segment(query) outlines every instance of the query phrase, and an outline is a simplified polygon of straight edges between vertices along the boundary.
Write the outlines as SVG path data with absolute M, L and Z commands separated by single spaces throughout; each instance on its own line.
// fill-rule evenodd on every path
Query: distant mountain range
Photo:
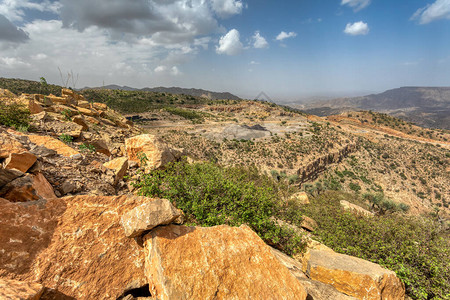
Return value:
M 323 101 L 319 101 L 301 105 L 296 105 L 296 107 L 301 109 L 308 113 L 323 116 L 338 114 L 350 110 L 371 110 L 389 114 L 415 123 L 422 126 L 435 128 L 450 129 L 450 87 L 402 87 L 400 88 L 392 89 L 379 94 L 373 94 L 361 97 L 341 98 Z
M 126 86 L 110 85 L 106 85 L 108 86 L 90 88 L 90 87 L 83 88 L 82 90 L 87 89 L 108 89 L 115 90 L 138 91 L 144 91 L 165 93 L 176 94 L 181 94 L 188 95 L 196 97 L 203 97 L 208 98 L 213 100 L 222 99 L 238 100 L 242 99 L 237 96 L 227 92 L 214 92 L 206 90 L 201 89 L 173 87 L 168 88 L 166 87 L 145 88 L 139 89 Z

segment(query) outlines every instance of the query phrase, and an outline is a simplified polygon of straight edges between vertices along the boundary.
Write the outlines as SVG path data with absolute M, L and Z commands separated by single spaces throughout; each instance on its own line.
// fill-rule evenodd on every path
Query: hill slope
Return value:
M 88 90 L 95 89 L 97 90 L 102 89 L 115 90 L 134 91 L 155 92 L 162 93 L 166 93 L 178 95 L 185 95 L 197 97 L 204 97 L 212 100 L 223 99 L 236 100 L 240 100 L 239 97 L 228 92 L 216 92 L 200 89 L 189 88 L 171 87 L 160 87 L 150 88 L 148 87 L 140 89 L 125 86 L 111 85 L 107 85 L 107 86 L 91 88 L 87 87 L 82 89 L 83 90 L 90 89 Z
M 320 101 L 305 105 L 304 108 L 306 112 L 323 116 L 335 114 L 350 110 L 372 110 L 389 114 L 418 124 L 427 127 L 450 129 L 450 87 L 402 87 L 383 92 L 383 93 L 351 98 L 339 98 L 327 101 Z

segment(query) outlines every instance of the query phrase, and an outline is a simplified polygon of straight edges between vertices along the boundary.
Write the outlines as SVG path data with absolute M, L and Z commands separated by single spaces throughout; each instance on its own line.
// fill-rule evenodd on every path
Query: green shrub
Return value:
M 406 285 L 407 294 L 415 299 L 450 299 L 450 242 L 441 231 L 440 225 L 431 219 L 419 217 L 412 217 L 404 215 L 386 215 L 378 217 L 370 217 L 359 216 L 342 210 L 339 203 L 340 200 L 347 199 L 352 196 L 339 192 L 328 192 L 311 199 L 311 204 L 301 208 L 303 213 L 314 219 L 318 224 L 318 228 L 315 232 L 320 240 L 337 252 L 355 256 L 377 263 L 396 272 Z
M 82 152 L 86 152 L 95 153 L 96 151 L 96 149 L 94 145 L 90 144 L 83 144 L 79 145 L 79 150 Z
M 73 141 L 73 137 L 69 135 L 65 134 L 63 134 L 59 136 L 58 139 L 67 144 L 71 143 Z
M 0 124 L 6 126 L 15 128 L 22 131 L 27 131 L 30 125 L 30 113 L 28 109 L 23 105 L 15 103 L 7 104 L 0 101 Z
M 190 120 L 194 123 L 202 123 L 204 120 L 204 115 L 198 112 L 193 111 L 179 108 L 173 107 L 167 107 L 164 109 L 172 114 L 177 115 L 186 119 Z
M 134 183 L 139 190 L 140 195 L 166 198 L 172 201 L 177 207 L 185 212 L 189 220 L 204 226 L 213 226 L 223 224 L 238 226 L 242 224 L 247 224 L 267 243 L 280 249 L 289 254 L 301 251 L 303 246 L 300 236 L 292 230 L 275 222 L 275 218 L 287 221 L 297 221 L 301 219 L 298 209 L 294 209 L 297 215 L 290 210 L 290 220 L 286 220 L 286 208 L 282 203 L 279 196 L 282 192 L 277 184 L 270 177 L 261 175 L 255 167 L 248 168 L 238 167 L 226 168 L 210 163 L 204 163 L 188 164 L 184 162 L 178 162 L 169 165 L 165 170 L 157 170 L 142 176 L 140 180 Z

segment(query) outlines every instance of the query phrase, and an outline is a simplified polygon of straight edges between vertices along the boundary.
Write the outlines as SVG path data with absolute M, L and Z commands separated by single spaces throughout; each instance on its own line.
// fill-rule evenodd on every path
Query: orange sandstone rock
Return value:
M 30 167 L 36 162 L 37 158 L 35 155 L 29 152 L 22 152 L 20 153 L 10 153 L 9 157 L 5 160 L 4 164 L 4 168 L 7 169 L 16 169 L 22 172 L 27 172 Z
M 128 169 L 128 159 L 125 157 L 119 157 L 103 164 L 103 166 L 114 171 L 115 178 L 114 183 L 116 184 L 121 180 L 122 180 L 126 173 Z
M 79 154 L 79 152 L 77 151 L 65 144 L 61 141 L 48 136 L 30 135 L 28 135 L 28 137 L 32 143 L 33 143 L 39 146 L 43 146 L 47 148 L 55 151 L 59 154 L 64 156 L 69 157 Z
M 328 251 L 314 250 L 309 250 L 305 257 L 306 267 L 304 270 L 310 279 L 316 280 L 333 286 L 339 291 L 351 296 L 361 299 L 373 300 L 384 299 L 394 300 L 395 299 L 404 299 L 405 293 L 405 289 L 404 285 L 394 272 L 383 268 L 379 265 L 365 260 L 350 256 Z
M 32 283 L 19 281 L 15 280 L 11 280 L 0 278 L 0 299 L 20 299 L 35 300 L 39 300 L 44 290 L 44 288 L 41 284 L 37 283 Z
M 240 227 L 219 226 L 207 228 L 170 225 L 156 228 L 145 237 L 145 269 L 150 285 L 151 294 L 161 300 L 169 299 L 306 299 L 307 294 L 304 288 L 288 269 L 279 263 L 272 253 L 269 247 L 248 227 L 244 225 Z

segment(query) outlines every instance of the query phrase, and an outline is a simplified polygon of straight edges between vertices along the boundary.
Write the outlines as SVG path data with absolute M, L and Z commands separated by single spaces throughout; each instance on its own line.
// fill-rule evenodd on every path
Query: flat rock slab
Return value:
M 27 172 L 31 167 L 36 162 L 37 158 L 35 155 L 29 152 L 23 152 L 19 153 L 10 153 L 10 155 L 6 159 L 4 163 L 4 168 L 7 169 L 14 169 L 18 170 L 22 172 Z
M 62 141 L 52 138 L 48 136 L 30 135 L 28 135 L 28 137 L 32 143 L 36 144 L 38 146 L 42 146 L 55 151 L 59 154 L 64 156 L 69 157 L 79 154 L 79 152 L 70 147 L 62 142 Z
M 151 294 L 161 300 L 168 299 L 306 299 L 307 294 L 304 288 L 288 269 L 279 263 L 267 245 L 248 227 L 244 225 L 240 227 L 219 226 L 207 228 L 171 225 L 158 227 L 144 237 L 146 272 L 149 282 Z
M 310 250 L 306 255 L 303 263 L 306 264 L 306 275 L 311 279 L 319 281 L 333 286 L 339 291 L 348 295 L 361 299 L 373 300 L 378 299 L 404 299 L 405 293 L 405 289 L 404 285 L 394 272 L 383 268 L 379 265 L 362 259 L 346 255 L 328 251 L 316 250 Z
M 35 283 L 24 282 L 15 280 L 11 280 L 0 278 L 0 299 L 18 299 L 35 300 L 39 300 L 44 290 L 44 288 L 41 284 Z
M 126 237 L 119 218 L 131 209 L 153 199 L 134 196 L 107 197 L 103 196 L 75 196 L 58 199 L 23 203 L 14 203 L 0 199 L 0 260 L 0 276 L 27 281 L 36 281 L 67 296 L 77 299 L 115 299 L 123 295 L 125 291 L 141 287 L 147 283 L 144 273 L 144 251 L 134 240 Z

